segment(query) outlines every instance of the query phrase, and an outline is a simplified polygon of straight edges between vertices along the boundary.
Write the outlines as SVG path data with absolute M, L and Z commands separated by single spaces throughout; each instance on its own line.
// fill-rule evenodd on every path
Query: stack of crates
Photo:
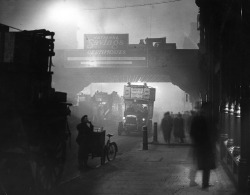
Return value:
M 0 131 L 0 162 L 8 162 L 0 165 L 0 175 L 5 172 L 6 185 L 13 184 L 13 179 L 18 177 L 18 183 L 22 181 L 26 176 L 23 175 L 17 176 L 16 173 L 27 167 L 27 174 L 32 175 L 32 183 L 27 181 L 27 185 L 37 185 L 32 189 L 48 190 L 47 182 L 51 182 L 49 188 L 55 185 L 61 177 L 66 156 L 66 140 L 70 134 L 67 125 L 67 117 L 70 113 L 69 107 L 71 104 L 67 103 L 67 94 L 63 92 L 57 92 L 52 86 L 52 73 L 51 69 L 52 63 L 52 56 L 54 56 L 54 33 L 46 30 L 23 31 L 11 32 L 8 26 L 0 25 L 0 99 L 1 103 L 0 116 L 0 122 L 2 125 Z M 10 174 L 5 167 L 10 162 L 18 162 L 20 168 L 15 168 L 15 163 L 11 166 L 8 166 L 8 170 L 17 170 Z M 57 179 L 52 181 L 50 178 L 51 173 Z M 22 161 L 18 160 L 20 155 L 24 156 Z M 10 158 L 9 151 L 16 151 L 12 153 Z M 45 168 L 45 172 L 40 172 Z M 46 170 L 50 174 L 46 175 Z M 7 175 L 9 179 L 6 179 Z

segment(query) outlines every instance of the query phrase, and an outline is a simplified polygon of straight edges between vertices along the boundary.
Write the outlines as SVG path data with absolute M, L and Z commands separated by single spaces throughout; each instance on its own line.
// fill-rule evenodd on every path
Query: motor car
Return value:
M 118 135 L 120 135 L 124 132 L 126 135 L 130 135 L 132 133 L 137 133 L 141 134 L 142 132 L 142 127 L 146 125 L 146 119 L 142 117 L 139 117 L 135 115 L 126 115 L 123 120 L 123 122 L 120 122 L 118 128 Z

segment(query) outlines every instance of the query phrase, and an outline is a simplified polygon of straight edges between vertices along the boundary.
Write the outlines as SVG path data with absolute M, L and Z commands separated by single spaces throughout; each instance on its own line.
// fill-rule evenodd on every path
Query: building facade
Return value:
M 248 35 L 248 31 L 250 23 L 250 2 L 246 0 L 196 0 L 196 4 L 199 8 L 198 23 L 197 27 L 200 31 L 200 41 L 199 45 L 200 61 L 200 68 L 204 78 L 203 83 L 205 87 L 201 91 L 203 101 L 205 98 L 213 103 L 213 114 L 219 118 L 219 130 L 221 134 L 221 142 L 220 146 L 221 154 L 221 159 L 226 165 L 235 180 L 240 191 L 245 191 L 249 188 L 250 164 L 250 87 L 250 76 L 249 57 L 250 51 L 249 47 L 250 39 Z

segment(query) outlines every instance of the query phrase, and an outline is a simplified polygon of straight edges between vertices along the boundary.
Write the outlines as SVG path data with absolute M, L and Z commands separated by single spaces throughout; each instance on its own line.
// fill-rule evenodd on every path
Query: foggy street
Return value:
M 70 129 L 72 134 L 71 135 L 70 142 L 67 149 L 67 158 L 62 180 L 61 182 L 62 184 L 71 180 L 74 179 L 80 175 L 80 171 L 78 170 L 77 155 L 78 146 L 75 140 L 77 135 L 76 125 L 80 122 L 79 121 L 73 120 L 73 122 L 70 121 L 70 116 L 69 119 L 69 123 Z M 104 130 L 106 131 L 106 135 L 109 133 L 114 135 L 111 139 L 111 141 L 113 141 L 117 143 L 118 149 L 117 158 L 124 153 L 126 153 L 130 151 L 142 143 L 142 136 L 137 134 L 128 136 L 123 134 L 124 135 L 119 136 L 117 135 L 117 131 L 118 123 L 117 125 L 113 125 L 105 127 L 104 125 Z M 90 166 L 97 168 L 101 167 L 101 162 L 100 157 L 96 157 L 92 159 L 93 158 L 89 157 L 89 162 Z M 105 141 L 106 142 L 107 141 L 107 137 L 106 136 Z M 110 163 L 107 160 L 106 161 L 106 163 Z
M 113 125 L 108 127 L 104 127 L 107 133 L 113 133 L 112 141 L 116 142 L 118 146 L 118 153 L 114 160 L 101 165 L 99 157 L 93 159 L 89 158 L 89 164 L 93 169 L 79 171 L 77 164 L 77 145 L 74 140 L 76 136 L 75 119 L 74 124 L 70 123 L 72 134 L 71 142 L 71 147 L 68 151 L 67 160 L 63 178 L 59 185 L 48 194 L 51 195 L 80 195 L 84 194 L 93 195 L 171 195 L 204 195 L 210 194 L 219 195 L 241 195 L 241 193 L 237 193 L 233 184 L 228 177 L 222 165 L 219 163 L 217 170 L 211 173 L 211 184 L 214 186 L 208 191 L 201 190 L 201 173 L 199 172 L 196 180 L 199 186 L 190 187 L 188 176 L 192 163 L 189 155 L 190 149 L 190 145 L 182 144 L 177 144 L 168 145 L 165 143 L 160 130 L 158 130 L 158 144 L 152 144 L 152 136 L 148 137 L 148 150 L 143 150 L 142 136 L 138 134 L 117 136 L 117 128 Z
M 0 99 L 1 103 L 0 116 L 0 195 L 200 195 L 231 195 L 250 194 L 250 51 L 249 47 L 250 43 L 250 0 L 0 0 Z
M 118 153 L 115 160 L 108 162 L 100 166 L 100 158 L 89 159 L 89 164 L 93 169 L 80 171 L 77 169 L 76 156 L 76 144 L 72 142 L 72 147 L 69 151 L 70 153 L 66 165 L 63 179 L 59 185 L 48 194 L 51 195 L 80 195 L 84 194 L 91 195 L 171 195 L 206 195 L 210 194 L 219 195 L 239 195 L 242 193 L 237 193 L 233 184 L 228 177 L 222 165 L 218 163 L 218 169 L 211 173 L 211 184 L 214 186 L 208 191 L 201 189 L 201 173 L 197 173 L 197 186 L 190 187 L 188 176 L 192 163 L 189 154 L 190 146 L 186 145 L 167 145 L 162 141 L 158 144 L 154 145 L 149 143 L 148 150 L 143 150 L 142 141 L 141 136 L 125 136 L 127 135 L 118 136 L 115 127 L 107 129 L 107 132 L 116 134 L 112 138 L 118 145 Z M 72 128 L 72 140 L 74 140 L 74 131 Z M 161 134 L 158 140 L 163 140 Z M 149 141 L 153 139 L 150 136 Z

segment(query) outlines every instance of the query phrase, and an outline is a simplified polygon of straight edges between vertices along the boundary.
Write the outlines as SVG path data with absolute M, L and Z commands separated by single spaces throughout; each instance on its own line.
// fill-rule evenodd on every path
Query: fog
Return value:
M 148 86 L 156 88 L 156 98 L 154 104 L 154 112 L 153 121 L 159 123 L 162 118 L 164 113 L 167 111 L 173 112 L 175 114 L 179 112 L 184 113 L 184 111 L 189 111 L 192 109 L 192 105 L 189 101 L 189 98 L 186 98 L 186 93 L 177 86 L 172 84 L 173 83 L 147 83 Z M 123 96 L 123 88 L 126 83 L 93 83 L 87 87 L 82 90 L 83 94 L 87 94 L 92 96 L 97 90 L 103 92 L 111 93 L 115 91 L 121 96 Z M 133 83 L 131 84 L 135 84 L 137 83 Z
M 62 49 L 83 48 L 83 38 L 84 34 L 93 33 L 128 33 L 129 37 L 130 43 L 139 43 L 140 39 L 160 37 L 167 37 L 167 42 L 176 43 L 178 48 L 182 49 L 183 47 L 192 49 L 197 47 L 198 34 L 195 36 L 190 36 L 192 22 L 193 23 L 197 21 L 198 8 L 195 4 L 195 0 L 170 0 L 166 1 L 148 0 L 128 0 L 124 1 L 120 0 L 66 0 L 0 0 L 0 23 L 6 24 L 22 30 L 46 29 L 55 32 L 55 49 Z M 190 44 L 186 44 L 188 39 Z
M 149 0 L 83 0 L 0 0 L 0 23 L 8 25 L 23 30 L 46 29 L 55 32 L 55 49 L 83 49 L 84 41 L 84 34 L 105 33 L 114 33 L 129 34 L 129 44 L 138 44 L 140 39 L 166 37 L 168 43 L 176 43 L 178 49 L 198 49 L 197 45 L 199 36 L 196 26 L 198 8 L 195 4 L 195 0 L 169 0 L 165 1 Z M 170 83 L 148 83 L 148 85 L 156 88 L 155 115 L 156 119 L 161 118 L 165 111 L 180 112 L 191 109 L 191 104 L 186 101 L 186 93 L 176 86 Z M 91 89 L 93 93 L 95 90 L 111 92 L 116 91 L 122 96 L 124 83 L 116 83 L 112 84 L 108 83 L 106 84 L 93 84 L 85 89 L 87 91 Z

